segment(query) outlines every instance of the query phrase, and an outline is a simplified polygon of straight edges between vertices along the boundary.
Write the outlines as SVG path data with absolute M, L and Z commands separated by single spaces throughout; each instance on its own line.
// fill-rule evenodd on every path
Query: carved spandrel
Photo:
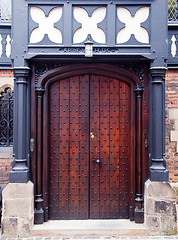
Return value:
M 36 83 L 37 85 L 38 81 L 42 75 L 46 73 L 50 70 L 60 67 L 64 66 L 66 64 L 57 64 L 54 63 L 50 64 L 39 64 L 35 65 L 35 85 Z
M 112 64 L 119 67 L 121 67 L 130 71 L 136 74 L 139 78 L 142 84 L 142 87 L 144 87 L 144 66 L 140 64 L 132 63 L 128 63 L 130 64 Z M 68 64 L 57 64 L 53 63 L 49 64 L 45 63 L 47 64 L 39 64 L 35 66 L 35 84 L 38 84 L 38 81 L 42 75 L 48 72 L 48 71 L 59 67 L 65 66 Z M 108 48 L 108 51 L 112 51 L 112 49 Z

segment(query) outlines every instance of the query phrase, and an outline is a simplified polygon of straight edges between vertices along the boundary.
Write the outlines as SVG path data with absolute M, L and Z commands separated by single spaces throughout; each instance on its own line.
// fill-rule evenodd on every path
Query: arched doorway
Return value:
M 141 83 L 138 77 L 134 74 L 124 69 L 109 65 L 101 64 L 81 64 L 79 65 L 71 65 L 52 70 L 46 73 L 41 77 L 36 85 L 36 93 L 33 93 L 36 100 L 36 133 L 37 150 L 36 155 L 37 167 L 33 167 L 37 171 L 36 180 L 36 193 L 37 197 L 36 201 L 37 205 L 43 206 L 47 219 L 109 219 L 128 218 L 133 219 L 134 210 L 137 205 L 142 208 L 142 190 L 143 181 L 142 172 L 143 164 L 142 160 L 143 152 L 142 146 L 143 138 L 142 134 L 143 122 L 143 108 Z M 40 197 L 40 191 L 44 193 Z M 136 198 L 138 202 L 134 202 Z

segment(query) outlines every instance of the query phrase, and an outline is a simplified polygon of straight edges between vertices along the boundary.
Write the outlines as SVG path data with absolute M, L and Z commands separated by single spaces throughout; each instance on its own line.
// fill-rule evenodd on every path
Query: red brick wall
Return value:
M 11 70 L 0 70 L 0 77 L 13 77 L 13 71 Z
M 4 159 L 0 159 L 0 184 L 7 184 L 9 181 L 9 174 L 12 168 L 11 166 L 12 160 L 11 158 L 8 158 Z
M 165 94 L 166 100 L 165 106 L 166 114 L 166 155 L 167 169 L 169 170 L 170 174 L 169 173 L 170 178 L 170 182 L 178 182 L 178 155 L 176 152 L 176 142 L 170 141 L 170 131 L 175 129 L 174 128 L 174 120 L 169 119 L 169 109 L 174 108 L 178 108 L 178 70 L 168 70 L 166 74 L 165 84 L 166 88 L 165 86 L 166 96 Z

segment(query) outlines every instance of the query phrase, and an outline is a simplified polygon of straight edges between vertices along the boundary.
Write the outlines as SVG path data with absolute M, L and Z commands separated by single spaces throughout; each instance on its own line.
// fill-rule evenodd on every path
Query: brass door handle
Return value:
M 93 132 L 90 133 L 91 139 L 93 142 L 94 138 L 95 137 Z

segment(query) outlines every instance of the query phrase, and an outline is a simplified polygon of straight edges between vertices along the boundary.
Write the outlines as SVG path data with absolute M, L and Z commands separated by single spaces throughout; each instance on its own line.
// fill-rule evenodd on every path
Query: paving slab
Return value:
M 41 237 L 33 236 L 35 237 L 23 238 L 0 238 L 2 240 L 174 240 L 178 239 L 178 235 L 172 236 L 141 236 L 137 235 L 139 236 L 126 236 L 108 237 L 79 237 L 75 236 L 71 237 L 53 237 L 55 238 L 49 237 L 44 237 L 46 236 Z
M 33 236 L 38 236 L 61 237 L 71 236 L 80 237 L 105 237 L 128 236 L 133 236 L 140 235 L 144 236 L 148 235 L 148 233 L 145 225 L 143 224 L 135 224 L 135 222 L 131 222 L 130 220 L 120 220 L 116 219 L 118 220 L 67 220 L 53 221 L 51 220 L 41 225 L 34 225 L 32 229 L 31 234 Z

